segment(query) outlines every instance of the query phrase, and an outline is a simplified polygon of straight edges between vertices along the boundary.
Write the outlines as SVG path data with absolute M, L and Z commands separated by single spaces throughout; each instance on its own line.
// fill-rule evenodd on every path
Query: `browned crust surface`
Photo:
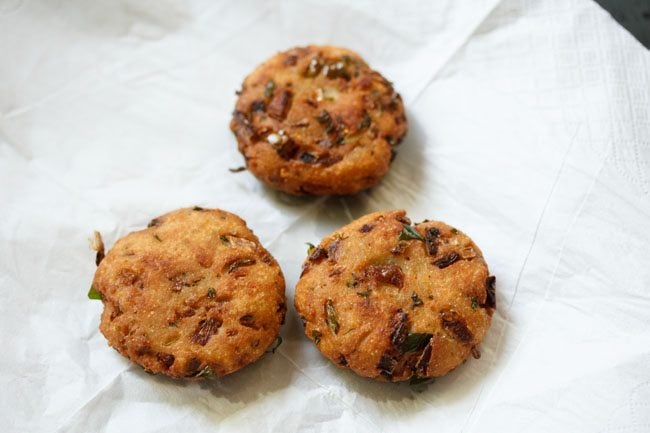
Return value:
M 407 123 L 401 98 L 383 76 L 369 67 L 358 54 L 343 48 L 327 46 L 308 46 L 292 49 L 278 54 L 257 67 L 244 81 L 230 126 L 237 139 L 240 152 L 244 155 L 248 169 L 261 180 L 272 187 L 295 195 L 308 194 L 319 195 L 352 194 L 375 185 L 387 171 L 393 155 L 393 149 L 407 133 Z
M 413 226 L 403 210 L 370 213 L 328 236 L 312 250 L 304 264 L 302 275 L 295 289 L 295 306 L 305 325 L 306 334 L 324 355 L 339 366 L 351 369 L 359 375 L 381 380 L 402 381 L 413 377 L 422 378 L 441 376 L 454 369 L 472 353 L 478 355 L 477 345 L 481 342 L 490 324 L 495 307 L 494 284 L 480 250 L 465 234 L 441 222 L 426 221 Z
M 258 359 L 276 339 L 285 314 L 285 281 L 277 262 L 262 246 L 243 220 L 234 214 L 214 209 L 188 208 L 175 211 L 152 220 L 148 228 L 131 233 L 119 240 L 100 263 L 92 284 L 102 295 L 104 306 L 100 328 L 111 346 L 149 372 L 164 374 L 175 378 L 220 376 L 231 373 Z

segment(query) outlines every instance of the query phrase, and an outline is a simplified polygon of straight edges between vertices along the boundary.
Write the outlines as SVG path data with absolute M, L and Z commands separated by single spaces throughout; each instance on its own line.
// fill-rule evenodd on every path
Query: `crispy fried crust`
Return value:
M 152 220 L 147 229 L 131 233 L 118 241 L 99 265 L 93 281 L 94 288 L 101 293 L 104 306 L 100 328 L 111 346 L 149 372 L 158 373 L 177 378 L 219 376 L 231 373 L 258 359 L 276 339 L 286 311 L 284 278 L 276 261 L 261 245 L 242 219 L 228 212 L 195 207 L 175 211 Z
M 490 325 L 495 306 L 494 277 L 490 277 L 481 252 L 468 236 L 441 222 L 426 221 L 413 226 L 403 210 L 370 213 L 328 236 L 310 252 L 295 291 L 295 306 L 303 321 L 306 334 L 326 357 L 339 366 L 352 369 L 357 374 L 383 381 L 400 381 L 412 378 L 425 378 L 441 376 L 454 369 L 471 354 L 478 356 L 477 347 Z
M 387 171 L 393 155 L 393 149 L 407 133 L 407 123 L 401 97 L 381 74 L 373 70 L 355 53 L 347 49 L 328 46 L 308 46 L 292 49 L 278 54 L 262 64 L 245 79 L 230 126 L 237 139 L 240 152 L 244 155 L 248 169 L 261 180 L 272 187 L 294 195 L 310 194 L 314 195 L 353 194 L 376 184 Z

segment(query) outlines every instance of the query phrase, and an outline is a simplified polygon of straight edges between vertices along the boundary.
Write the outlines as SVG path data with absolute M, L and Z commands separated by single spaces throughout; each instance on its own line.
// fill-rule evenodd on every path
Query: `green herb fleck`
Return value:
M 200 371 L 196 374 L 194 376 L 195 378 L 206 377 L 210 377 L 214 376 L 214 374 L 211 370 L 209 366 L 206 366 Z
M 478 299 L 474 296 L 472 297 L 471 298 L 471 307 L 474 311 L 475 310 L 479 307 Z
M 240 167 L 232 168 L 227 169 L 232 173 L 238 173 L 246 170 L 246 167 L 244 166 L 238 166 Z
M 333 304 L 331 300 L 327 300 L 325 307 L 326 313 L 326 321 L 329 327 L 334 334 L 338 333 L 340 326 L 338 320 L 337 313 Z
M 364 298 L 368 298 L 370 296 L 371 292 L 370 290 L 366 290 L 361 292 L 356 292 L 357 295 Z
M 307 254 L 310 255 L 314 250 L 316 248 L 315 245 L 309 242 L 306 242 L 306 244 L 308 247 Z
M 239 259 L 229 265 L 227 272 L 231 273 L 235 270 L 240 267 L 253 265 L 256 261 L 253 259 L 247 258 L 243 258 L 245 259 Z
M 348 288 L 355 288 L 358 284 L 355 274 L 354 275 L 353 273 L 351 278 L 346 284 Z
M 102 296 L 101 292 L 97 291 L 92 284 L 87 295 L 89 299 L 94 300 L 102 300 Z
M 413 292 L 411 296 L 412 302 L 412 308 L 423 305 L 423 301 L 418 297 L 417 293 Z
M 417 231 L 411 226 L 409 225 L 403 225 L 403 229 L 399 237 L 399 241 L 405 240 L 409 240 L 414 239 L 418 240 L 425 241 L 425 238 Z
M 268 353 L 275 353 L 275 352 L 279 347 L 282 344 L 283 340 L 281 336 L 278 336 L 270 349 L 265 352 Z
M 322 110 L 322 112 L 315 118 L 320 124 L 324 126 L 325 132 L 327 133 L 331 132 L 334 128 L 335 126 L 330 114 L 327 110 Z
M 451 231 L 452 234 L 458 234 L 459 232 L 456 228 L 452 228 Z
M 221 242 L 225 245 L 229 245 L 230 244 L 230 240 L 225 236 L 224 235 L 220 235 L 219 238 Z
M 406 338 L 400 349 L 402 353 L 414 352 L 423 349 L 429 342 L 433 335 L 429 333 L 409 333 Z
M 207 292 L 207 297 L 210 299 L 214 299 L 216 296 L 216 290 L 214 288 L 210 287 Z
M 205 209 L 201 207 L 197 206 L 194 206 L 192 209 L 192 210 L 197 211 L 204 211 Z
M 322 335 L 320 331 L 316 330 L 312 330 L 311 335 L 311 336 L 317 346 L 320 342 L 321 338 Z
M 265 97 L 270 98 L 273 94 L 275 90 L 276 86 L 275 82 L 272 79 L 268 81 L 265 86 L 264 95 Z
M 159 234 L 154 234 L 153 236 L 158 242 L 162 242 L 162 239 L 157 235 Z
M 418 377 L 414 375 L 410 378 L 409 383 L 410 386 L 414 386 L 426 384 L 433 383 L 434 379 L 435 378 L 422 377 Z
M 358 130 L 360 130 L 368 128 L 370 126 L 371 122 L 372 121 L 370 116 L 366 113 L 365 113 L 363 117 L 360 121 L 357 127 Z

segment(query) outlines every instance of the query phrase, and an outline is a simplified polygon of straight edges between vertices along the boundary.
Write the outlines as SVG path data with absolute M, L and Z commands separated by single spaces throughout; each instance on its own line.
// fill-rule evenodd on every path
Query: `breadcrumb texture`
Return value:
M 305 332 L 323 354 L 338 366 L 351 369 L 357 374 L 383 381 L 400 381 L 415 378 L 421 379 L 442 376 L 457 367 L 470 355 L 480 356 L 477 348 L 489 327 L 495 307 L 494 284 L 480 250 L 468 236 L 442 222 L 426 221 L 412 226 L 403 209 L 366 215 L 324 238 L 320 244 L 312 249 L 304 264 L 302 274 L 295 291 L 295 306 L 303 321 Z
M 227 375 L 260 358 L 277 338 L 286 312 L 284 277 L 276 261 L 262 246 L 243 220 L 236 215 L 220 210 L 194 207 L 175 211 L 152 220 L 148 228 L 131 233 L 118 241 L 98 266 L 92 285 L 102 294 L 104 306 L 100 328 L 110 345 L 147 371 L 177 378 L 199 378 Z
M 407 131 L 407 122 L 401 97 L 381 74 L 371 69 L 357 53 L 343 48 L 311 45 L 281 52 L 259 66 L 244 80 L 230 126 L 237 139 L 240 152 L 244 155 L 249 171 L 269 186 L 296 195 L 314 195 L 353 194 L 377 184 L 387 171 L 394 154 L 394 147 L 400 143 Z

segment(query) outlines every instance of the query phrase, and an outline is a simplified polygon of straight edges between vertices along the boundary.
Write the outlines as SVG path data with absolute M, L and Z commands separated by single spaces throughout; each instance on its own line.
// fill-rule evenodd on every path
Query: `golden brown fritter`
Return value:
M 131 233 L 118 241 L 98 266 L 92 286 L 101 293 L 104 306 L 100 328 L 111 346 L 150 372 L 164 374 L 175 378 L 221 376 L 231 373 L 258 359 L 276 340 L 286 312 L 284 277 L 276 261 L 260 244 L 257 238 L 239 216 L 220 210 L 195 207 L 175 211 L 152 220 L 147 229 Z
M 380 380 L 397 381 L 441 376 L 454 369 L 471 354 L 479 357 L 478 346 L 490 325 L 495 306 L 494 277 L 489 276 L 488 268 L 478 247 L 463 233 L 441 222 L 425 221 L 413 226 L 403 210 L 370 213 L 326 237 L 318 246 L 311 249 L 295 291 L 295 306 L 303 321 L 306 334 L 324 355 L 339 366 L 349 368 L 360 375 Z
M 292 49 L 278 54 L 262 64 L 245 79 L 230 126 L 237 139 L 240 152 L 244 155 L 248 169 L 262 181 L 274 188 L 296 195 L 309 194 L 316 195 L 353 194 L 376 184 L 387 171 L 394 153 L 393 149 L 407 133 L 407 123 L 401 98 L 389 81 L 372 69 L 355 53 L 347 49 L 328 46 L 308 46 Z

